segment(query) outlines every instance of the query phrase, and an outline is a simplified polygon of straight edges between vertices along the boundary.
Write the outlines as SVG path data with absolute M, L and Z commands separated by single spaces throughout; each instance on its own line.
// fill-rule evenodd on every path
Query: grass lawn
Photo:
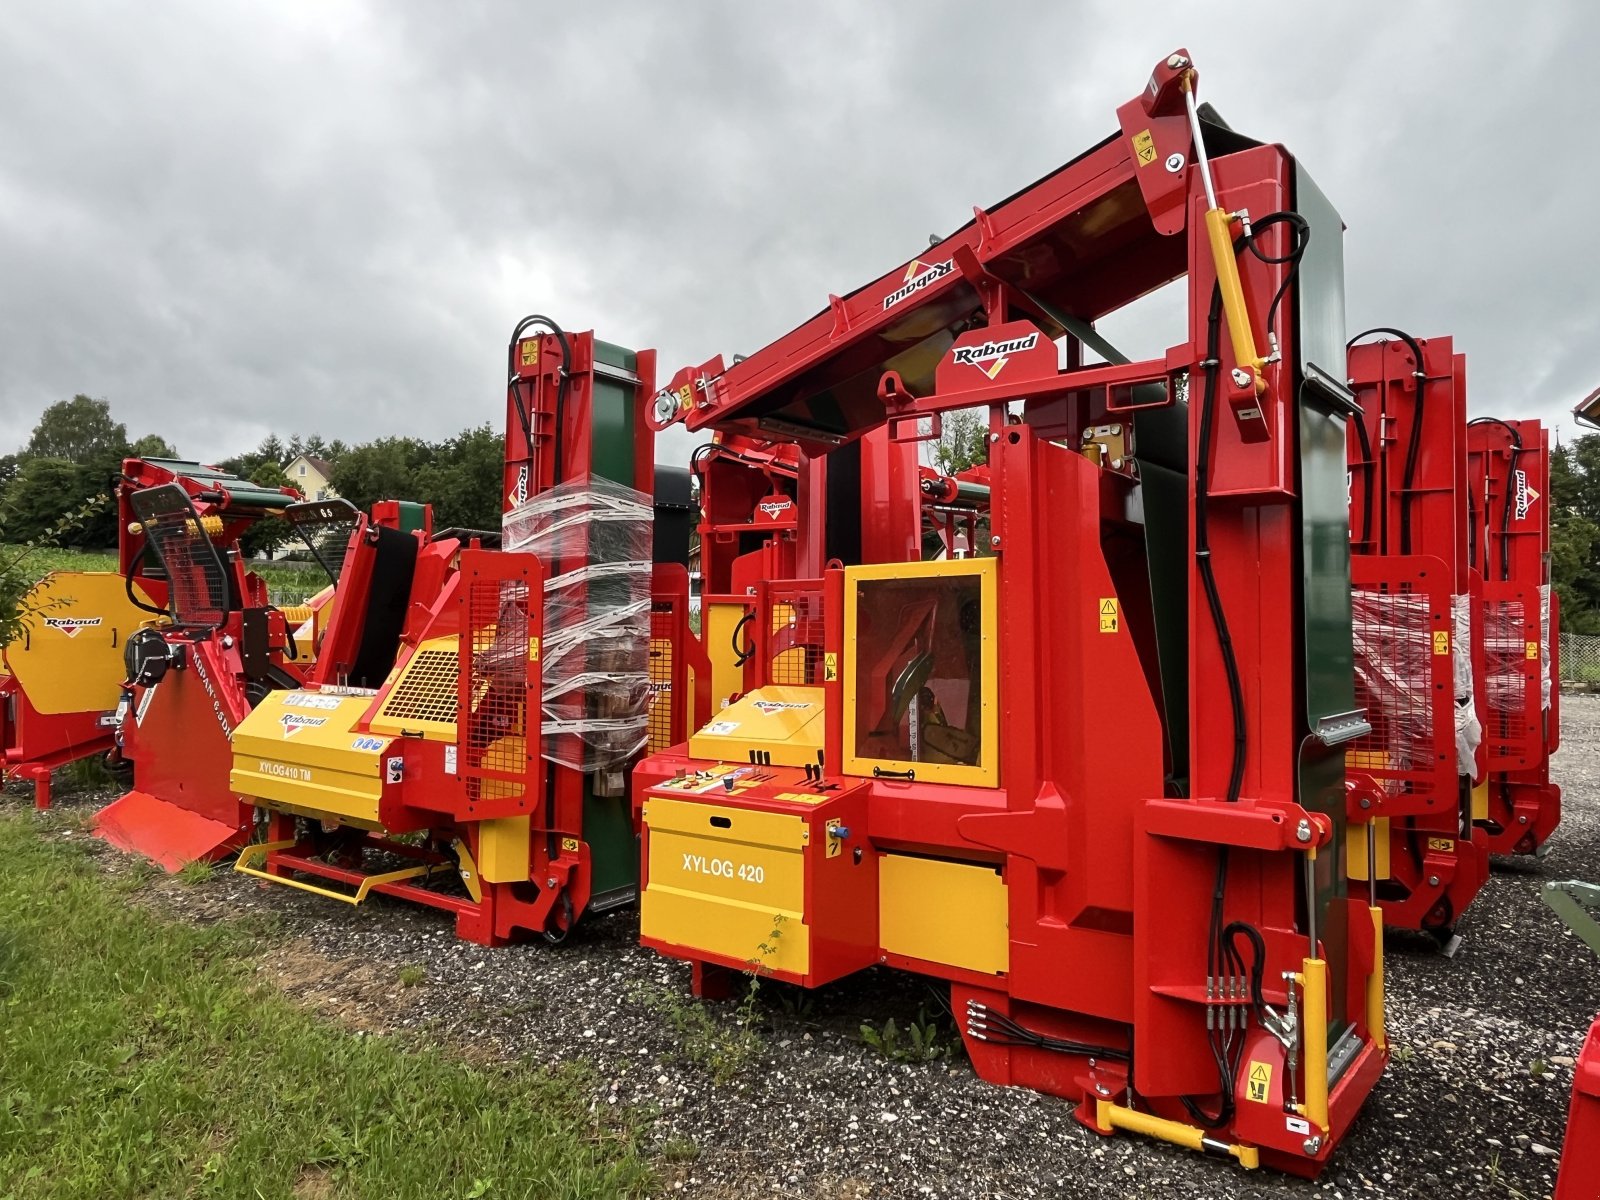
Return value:
M 106 875 L 76 844 L 46 835 L 61 819 L 0 809 L 0 1198 L 179 1197 L 328 1200 L 334 1197 L 417 1198 L 605 1197 L 636 1194 L 649 1182 L 632 1127 L 591 1111 L 590 1084 L 582 1072 L 518 1065 L 477 1067 L 423 1037 L 361 1036 L 310 1016 L 253 974 L 250 962 L 272 931 L 247 921 L 198 926 L 166 919 L 132 899 L 149 874 Z
M 321 568 L 312 563 L 283 561 L 261 562 L 251 561 L 247 567 L 261 576 L 267 583 L 270 599 L 279 605 L 303 603 L 328 584 L 328 578 Z M 117 555 L 114 551 L 96 552 L 45 547 L 31 551 L 26 561 L 36 576 L 42 576 L 49 571 L 118 571 Z

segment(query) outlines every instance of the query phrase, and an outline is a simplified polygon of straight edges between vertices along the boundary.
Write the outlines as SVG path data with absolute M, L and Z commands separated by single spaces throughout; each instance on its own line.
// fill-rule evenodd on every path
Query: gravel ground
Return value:
M 1094 1137 L 1075 1122 L 1065 1102 L 976 1081 L 961 1055 L 916 1063 L 895 1062 L 862 1043 L 861 1025 L 939 1013 L 942 1000 L 924 981 L 874 971 L 807 996 L 768 984 L 753 1005 L 760 1043 L 742 1040 L 733 1004 L 703 1010 L 688 1001 L 688 969 L 636 946 L 637 918 L 629 912 L 587 922 L 560 949 L 540 944 L 493 951 L 456 941 L 447 915 L 377 899 L 357 910 L 220 871 L 202 882 L 160 881 L 153 894 L 201 922 L 253 911 L 273 914 L 283 937 L 257 968 L 313 1010 L 375 1035 L 410 1029 L 476 1056 L 583 1061 L 595 1068 L 596 1104 L 629 1106 L 649 1116 L 664 1195 L 822 1197 L 1050 1197 L 1548 1196 L 1553 1186 L 1576 1053 L 1600 1002 L 1600 964 L 1538 899 L 1545 879 L 1600 878 L 1600 697 L 1565 697 L 1563 745 L 1555 761 L 1567 812 L 1545 859 L 1503 862 L 1461 923 L 1461 951 L 1447 961 L 1424 938 L 1388 935 L 1390 1068 L 1327 1172 L 1315 1183 L 1240 1170 L 1142 1139 Z M 110 870 L 128 869 L 109 848 L 100 856 Z M 950 1045 L 952 1024 L 944 1016 L 940 1036 Z

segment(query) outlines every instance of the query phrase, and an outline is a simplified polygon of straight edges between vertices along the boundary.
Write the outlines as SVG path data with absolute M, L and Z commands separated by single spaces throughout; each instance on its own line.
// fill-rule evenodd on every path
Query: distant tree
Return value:
M 128 456 L 143 458 L 178 458 L 178 452 L 172 444 L 157 434 L 147 434 L 131 444 L 128 449 Z
M 385 499 L 426 500 L 423 476 L 424 469 L 434 466 L 438 448 L 422 440 L 403 437 L 388 437 L 350 449 L 334 463 L 331 484 L 338 494 L 359 508 L 368 509 L 376 501 Z M 437 484 L 439 478 L 435 475 L 430 482 Z
M 68 401 L 60 401 L 46 408 L 23 453 L 26 458 L 63 459 L 81 466 L 96 465 L 122 458 L 129 447 L 125 425 L 112 420 L 109 401 L 78 394 Z
M 463 432 L 437 446 L 434 461 L 417 473 L 415 495 L 396 498 L 420 500 L 435 505 L 435 527 L 460 527 L 487 530 L 498 530 L 502 510 L 501 493 L 504 446 L 503 436 L 486 424 Z
M 48 540 L 75 546 L 103 546 L 115 539 L 115 517 L 103 500 L 91 516 L 58 535 L 52 533 L 65 514 L 77 512 L 96 498 L 109 495 L 105 486 L 95 487 L 91 471 L 64 458 L 32 457 L 23 462 L 4 494 L 0 509 L 0 540 L 10 543 L 29 543 Z
M 931 451 L 932 465 L 943 475 L 951 476 L 960 471 L 987 462 L 987 438 L 988 430 L 986 410 L 981 408 L 949 411 L 943 414 L 940 437 L 934 442 Z
M 1560 598 L 1562 627 L 1576 633 L 1600 634 L 1600 434 L 1586 434 L 1553 451 L 1550 464 L 1551 574 L 1553 585 Z

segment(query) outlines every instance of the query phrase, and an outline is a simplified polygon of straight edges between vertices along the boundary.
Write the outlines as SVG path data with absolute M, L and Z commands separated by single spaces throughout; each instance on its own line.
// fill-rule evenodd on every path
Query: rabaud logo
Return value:
M 957 347 L 952 352 L 952 359 L 955 363 L 973 365 L 993 381 L 1004 368 L 1010 356 L 1033 349 L 1038 343 L 1040 334 L 1034 333 L 1022 337 L 1000 341 L 987 341 L 979 345 Z
M 48 627 L 59 631 L 69 638 L 75 637 L 81 629 L 99 627 L 102 623 L 102 617 L 83 617 L 77 618 L 55 617 L 45 617 L 44 622 Z
M 914 259 L 907 268 L 903 284 L 884 298 L 883 309 L 888 310 L 910 296 L 922 290 L 948 275 L 953 269 L 953 260 L 947 260 L 941 263 L 931 264 Z
M 770 519 L 776 520 L 792 508 L 792 501 L 785 499 L 771 500 L 762 501 L 758 506 L 758 510 Z
M 1526 518 L 1534 502 L 1540 498 L 1540 494 L 1529 485 L 1526 471 L 1518 469 L 1515 473 L 1515 484 L 1514 488 L 1515 504 L 1515 519 L 1521 521 Z
M 280 716 L 280 723 L 283 728 L 285 737 L 292 737 L 303 729 L 318 727 L 326 724 L 327 718 L 306 716 L 294 713 L 285 713 Z

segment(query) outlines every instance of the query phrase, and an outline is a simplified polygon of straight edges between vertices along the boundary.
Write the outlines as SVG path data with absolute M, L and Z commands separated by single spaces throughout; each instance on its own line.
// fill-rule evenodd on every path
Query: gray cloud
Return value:
M 533 309 L 619 342 L 660 348 L 663 374 L 716 353 L 753 350 L 966 219 L 1114 131 L 1115 112 L 1163 53 L 1187 43 L 1202 70 L 1202 91 L 1239 129 L 1292 147 L 1345 215 L 1349 322 L 1454 334 L 1468 355 L 1473 411 L 1556 418 L 1599 381 L 1600 307 L 1591 280 L 1600 257 L 1585 59 L 1600 32 L 1600 10 L 1584 4 L 1526 6 L 1511 20 L 1497 3 L 1296 5 L 1242 28 L 1187 5 L 906 3 L 877 5 L 345 3 L 263 5 L 177 0 L 160 5 L 38 0 L 9 6 L 0 66 L 0 449 L 16 448 L 45 404 L 80 391 L 108 397 L 133 434 L 159 430 L 190 454 L 219 458 L 275 430 L 359 439 L 404 431 L 434 437 L 501 416 L 503 340 L 517 317 Z M 1109 324 L 1132 343 L 1168 341 L 1160 302 Z

